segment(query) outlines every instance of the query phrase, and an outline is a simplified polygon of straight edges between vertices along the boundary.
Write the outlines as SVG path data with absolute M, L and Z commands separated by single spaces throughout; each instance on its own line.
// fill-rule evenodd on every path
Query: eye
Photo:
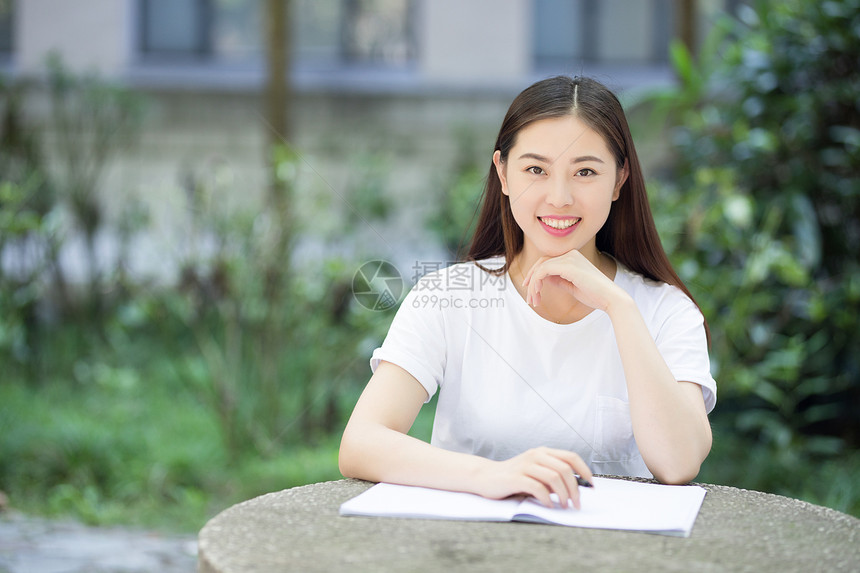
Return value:
M 531 166 L 526 169 L 526 171 L 535 175 L 540 175 L 545 174 L 545 172 L 541 167 L 537 166 Z
M 584 168 L 577 171 L 575 175 L 582 177 L 588 177 L 593 176 L 598 174 L 592 169 L 590 168 Z

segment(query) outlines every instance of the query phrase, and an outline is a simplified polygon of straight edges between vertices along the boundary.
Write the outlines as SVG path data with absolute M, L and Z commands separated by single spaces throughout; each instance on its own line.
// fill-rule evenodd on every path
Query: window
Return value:
M 211 53 L 211 39 L 209 33 L 209 21 L 211 2 L 204 0 L 143 0 L 141 4 L 140 14 L 141 30 L 141 51 L 146 54 L 179 56 L 204 55 Z
M 394 67 L 406 65 L 414 59 L 415 51 L 413 24 L 414 0 L 294 0 L 292 13 L 293 47 L 296 60 L 312 65 L 368 65 Z M 259 62 L 264 51 L 262 23 L 264 4 L 261 0 L 140 0 L 140 50 L 146 57 L 176 60 L 193 58 L 232 62 Z
M 587 21 L 595 12 L 587 9 L 592 2 L 564 0 L 537 0 L 535 4 L 534 23 L 534 53 L 538 64 L 544 66 L 562 65 L 571 61 L 581 60 L 587 57 L 589 48 L 592 44 L 589 37 L 593 26 Z
M 627 63 L 642 64 L 667 62 L 669 41 L 673 31 L 673 24 L 670 0 L 645 0 L 633 3 L 626 0 L 534 0 L 534 10 L 533 49 L 535 64 L 538 69 L 578 66 L 584 63 Z
M 341 20 L 341 53 L 344 61 L 351 63 L 370 64 L 381 64 L 389 66 L 398 66 L 406 64 L 413 59 L 415 50 L 413 43 L 412 20 L 412 3 L 407 0 L 348 0 L 343 3 L 344 11 Z

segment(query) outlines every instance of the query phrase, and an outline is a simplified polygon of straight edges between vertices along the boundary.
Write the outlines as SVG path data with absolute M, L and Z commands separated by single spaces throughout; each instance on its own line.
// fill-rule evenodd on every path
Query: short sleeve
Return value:
M 697 306 L 678 289 L 671 287 L 672 295 L 668 297 L 667 311 L 655 338 L 658 348 L 676 380 L 696 383 L 701 385 L 707 413 L 711 412 L 716 404 L 716 383 L 711 374 L 707 340 L 704 324 L 704 318 Z
M 405 297 L 398 310 L 382 345 L 374 351 L 370 360 L 370 367 L 374 372 L 382 360 L 398 365 L 409 373 L 424 387 L 428 394 L 428 401 L 435 393 L 443 379 L 446 362 L 446 340 L 443 314 L 438 305 L 427 304 L 427 286 L 432 279 L 429 275 L 422 278 Z

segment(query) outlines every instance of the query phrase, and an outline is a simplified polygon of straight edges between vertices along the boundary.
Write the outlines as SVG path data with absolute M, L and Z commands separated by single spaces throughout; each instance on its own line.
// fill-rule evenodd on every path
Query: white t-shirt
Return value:
M 596 474 L 651 477 L 634 440 L 625 377 L 611 321 L 606 313 L 596 310 L 573 324 L 556 324 L 541 317 L 523 300 L 506 273 L 498 277 L 482 270 L 473 263 L 460 263 L 422 277 L 402 302 L 382 346 L 374 351 L 370 365 L 374 371 L 382 359 L 402 367 L 423 385 L 429 396 L 439 391 L 431 443 L 442 448 L 502 461 L 539 445 L 576 451 Z M 648 280 L 619 264 L 614 282 L 633 297 L 662 355 L 676 379 L 701 384 L 707 411 L 714 409 L 717 385 L 711 376 L 703 318 L 695 304 L 678 288 Z M 503 257 L 480 262 L 486 268 L 500 268 L 504 262 Z

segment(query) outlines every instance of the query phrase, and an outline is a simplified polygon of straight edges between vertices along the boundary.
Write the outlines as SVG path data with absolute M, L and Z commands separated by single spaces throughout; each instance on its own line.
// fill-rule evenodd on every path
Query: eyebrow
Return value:
M 542 155 L 528 152 L 521 155 L 518 159 L 533 159 L 545 163 L 553 163 L 554 161 Z M 570 162 L 572 164 L 590 161 L 600 163 L 606 163 L 598 157 L 591 155 L 572 158 Z

